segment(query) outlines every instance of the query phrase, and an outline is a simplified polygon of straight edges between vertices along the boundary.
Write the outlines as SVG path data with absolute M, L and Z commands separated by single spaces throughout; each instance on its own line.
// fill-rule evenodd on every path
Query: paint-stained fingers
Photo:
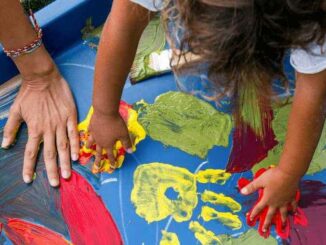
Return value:
M 276 209 L 272 207 L 269 207 L 268 210 L 263 226 L 263 232 L 267 232 L 267 231 L 269 228 L 271 224 L 271 223 L 276 211 Z
M 241 189 L 241 193 L 244 195 L 248 195 L 253 193 L 257 191 L 258 189 L 262 187 L 260 184 L 259 178 L 253 181 L 243 188 Z
M 6 149 L 7 148 L 8 148 L 15 142 L 16 134 L 22 122 L 22 120 L 21 116 L 17 113 L 11 111 L 7 122 L 4 129 L 3 139 L 2 140 L 1 147 Z
M 70 150 L 71 158 L 73 161 L 77 161 L 79 158 L 79 151 L 80 147 L 79 140 L 79 135 L 77 127 L 77 120 L 76 116 L 72 116 L 74 117 L 69 118 L 67 124 L 67 128 L 69 141 L 70 143 Z
M 279 209 L 281 216 L 281 218 L 283 226 L 285 225 L 288 215 L 288 208 L 286 207 L 282 207 Z
M 22 172 L 24 182 L 28 184 L 28 183 L 32 183 L 35 170 L 35 166 L 39 149 L 40 141 L 41 143 L 41 135 L 33 135 L 29 134 L 28 140 L 25 149 L 24 155 L 23 174 Z
M 257 204 L 256 204 L 254 208 L 250 214 L 250 219 L 251 221 L 255 219 L 254 218 L 262 212 L 266 205 L 264 202 L 261 201 Z
M 295 200 L 294 199 L 291 203 L 292 211 L 294 214 L 297 210 L 298 206 L 298 202 Z
M 106 149 L 107 151 L 107 156 L 110 163 L 110 165 L 111 169 L 115 170 L 117 167 L 116 158 L 113 153 L 113 147 L 108 148 Z
M 55 134 L 54 132 L 47 132 L 47 133 L 44 137 L 44 159 L 47 172 L 48 179 L 51 186 L 55 187 L 59 186 L 59 176 L 57 162 L 57 158 Z
M 95 144 L 95 140 L 91 133 L 90 132 L 86 143 L 86 147 L 89 149 Z
M 94 164 L 95 169 L 97 169 L 97 170 L 101 168 L 102 154 L 103 150 L 100 146 L 96 146 L 96 152 Z
M 66 129 L 65 128 L 61 128 L 57 130 L 56 134 L 57 152 L 58 150 L 59 160 L 60 164 L 61 174 L 64 179 L 68 179 L 70 177 L 71 173 L 70 151 L 69 146 L 69 141 L 67 135 Z
M 129 133 L 126 137 L 121 138 L 121 141 L 123 146 L 127 153 L 128 152 L 130 155 L 133 152 L 132 147 L 132 141 L 130 135 L 129 137 Z

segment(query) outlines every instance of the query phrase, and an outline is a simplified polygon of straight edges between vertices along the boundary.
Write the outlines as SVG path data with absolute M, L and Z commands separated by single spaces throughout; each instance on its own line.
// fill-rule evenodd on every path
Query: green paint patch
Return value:
M 236 244 L 247 245 L 277 245 L 278 243 L 276 239 L 274 237 L 270 236 L 269 238 L 265 239 L 259 235 L 257 231 L 253 229 L 249 230 L 238 237 L 232 237 L 228 235 L 222 235 L 218 236 L 218 237 L 223 245 L 232 245 Z
M 137 103 L 139 115 L 139 121 L 145 129 L 149 136 L 155 140 L 159 141 L 168 146 L 172 146 L 180 149 L 190 154 L 205 158 L 209 150 L 216 146 L 220 146 L 227 147 L 229 143 L 229 137 L 232 127 L 232 121 L 230 115 L 218 111 L 211 105 L 191 95 L 180 92 L 168 92 L 157 97 L 154 104 L 148 104 L 143 101 Z
M 268 156 L 258 164 L 253 167 L 252 171 L 255 173 L 261 168 L 265 168 L 271 165 L 276 165 L 280 162 L 280 157 L 284 147 L 287 130 L 287 126 L 290 110 L 291 112 L 291 104 L 287 104 L 279 108 L 274 109 L 274 119 L 272 125 L 274 132 L 276 136 L 276 139 L 279 143 L 273 149 L 269 151 Z M 324 128 L 321 137 L 310 166 L 307 172 L 308 175 L 314 174 L 323 170 L 326 169 L 326 125 Z

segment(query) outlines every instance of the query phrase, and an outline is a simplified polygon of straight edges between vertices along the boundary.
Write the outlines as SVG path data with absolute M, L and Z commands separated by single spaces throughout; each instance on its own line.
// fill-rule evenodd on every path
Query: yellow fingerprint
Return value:
M 163 229 L 162 234 L 162 238 L 160 242 L 160 245 L 180 245 L 180 244 L 177 234 L 170 232 L 164 231 Z
M 217 193 L 207 190 L 205 190 L 203 194 L 202 192 L 201 199 L 203 202 L 207 202 L 216 205 L 220 205 L 225 206 L 229 208 L 234 212 L 239 212 L 241 209 L 241 205 L 237 201 L 232 198 L 221 193 Z
M 231 174 L 226 172 L 225 170 L 219 169 L 206 169 L 208 170 L 203 170 L 199 171 L 196 175 L 197 181 L 201 183 L 217 183 L 223 185 L 225 184 L 227 180 L 231 177 Z
M 211 231 L 207 230 L 196 221 L 191 221 L 189 225 L 189 229 L 193 232 L 197 240 L 203 245 L 217 245 L 222 244 L 220 239 Z
M 242 223 L 238 215 L 233 214 L 229 212 L 220 212 L 212 208 L 207 206 L 203 206 L 201 211 L 201 215 L 200 215 L 203 219 L 203 220 L 207 222 L 213 220 L 217 220 L 223 224 L 224 225 L 234 230 L 240 229 L 242 227 Z

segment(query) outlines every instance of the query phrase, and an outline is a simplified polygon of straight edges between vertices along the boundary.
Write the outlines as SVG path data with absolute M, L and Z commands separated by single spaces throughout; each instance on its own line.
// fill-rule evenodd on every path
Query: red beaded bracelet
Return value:
M 8 49 L 3 48 L 5 53 L 8 57 L 15 58 L 24 54 L 32 53 L 33 52 L 42 45 L 42 37 L 43 35 L 42 30 L 39 26 L 33 13 L 31 9 L 30 11 L 30 16 L 32 17 L 33 23 L 34 28 L 37 34 L 37 38 L 32 42 L 28 44 L 21 48 L 8 50 Z

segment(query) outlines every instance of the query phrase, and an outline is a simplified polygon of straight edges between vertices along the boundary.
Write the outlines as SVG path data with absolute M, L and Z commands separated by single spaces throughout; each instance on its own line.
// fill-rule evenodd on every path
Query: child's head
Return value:
M 234 95 L 237 102 L 236 108 L 242 107 L 241 98 L 246 97 L 240 90 L 251 88 L 256 89 L 260 95 L 269 94 L 272 80 L 276 78 L 286 81 L 283 69 L 283 59 L 286 51 L 291 48 L 304 47 L 312 41 L 322 42 L 326 33 L 326 13 L 321 9 L 326 0 L 204 0 L 176 0 L 163 11 L 163 16 L 184 27 L 182 39 L 179 46 L 183 52 L 190 51 L 201 56 L 203 61 L 208 64 L 208 70 L 211 80 L 221 85 Z M 225 77 L 227 82 L 217 80 L 221 75 Z M 195 65 L 190 63 L 187 67 L 192 67 Z

